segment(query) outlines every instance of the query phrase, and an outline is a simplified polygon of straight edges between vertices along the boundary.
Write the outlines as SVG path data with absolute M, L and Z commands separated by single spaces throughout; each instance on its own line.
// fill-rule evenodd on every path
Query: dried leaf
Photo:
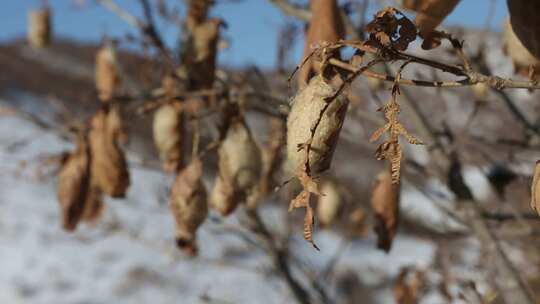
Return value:
M 175 172 L 182 167 L 182 148 L 184 128 L 183 115 L 180 108 L 172 104 L 166 104 L 161 106 L 160 106 L 154 115 L 153 126 L 153 136 L 155 144 L 159 152 L 159 155 L 163 165 L 163 169 L 168 172 Z
M 371 200 L 371 204 L 375 217 L 375 231 L 378 238 L 377 245 L 379 249 L 389 252 L 397 229 L 399 218 L 399 210 L 400 188 L 399 184 L 393 183 L 391 174 L 385 171 L 378 175 L 376 183 L 373 189 Z
M 538 1 L 518 0 L 508 0 L 507 2 L 510 15 L 510 19 L 511 27 L 516 37 L 528 52 L 538 60 L 540 60 L 540 23 L 538 17 L 538 13 L 540 10 L 540 4 Z
M 303 58 L 306 58 L 312 51 L 313 47 L 322 45 L 326 43 L 334 43 L 344 38 L 344 27 L 336 0 L 310 0 L 310 6 L 312 17 L 306 35 Z M 312 76 L 321 73 L 320 64 L 321 66 L 320 58 L 313 57 L 306 61 L 300 70 L 298 80 L 299 87 L 302 88 L 308 84 Z M 333 51 L 329 57 L 339 57 L 339 51 Z
M 86 139 L 80 139 L 75 150 L 68 156 L 59 173 L 57 195 L 62 211 L 62 225 L 65 230 L 72 231 L 76 228 L 85 208 L 85 200 L 89 191 L 90 173 L 90 159 L 89 146 Z
M 49 45 L 51 41 L 52 35 L 51 16 L 51 12 L 49 8 L 41 8 L 43 9 L 29 11 L 28 20 L 28 39 L 29 45 L 35 48 L 43 48 Z
M 110 101 L 113 95 L 118 89 L 120 85 L 120 79 L 117 60 L 116 57 L 116 52 L 112 44 L 110 43 L 98 49 L 95 61 L 95 83 L 99 98 L 102 102 L 106 102 Z
M 330 166 L 341 128 L 345 118 L 348 101 L 345 97 L 340 96 L 333 100 L 322 117 L 320 115 L 322 110 L 327 104 L 326 99 L 332 97 L 335 93 L 334 87 L 326 82 L 321 75 L 312 78 L 308 86 L 298 92 L 292 102 L 292 106 L 287 121 L 287 158 L 289 170 L 294 172 L 303 167 L 306 153 L 303 149 L 299 151 L 298 147 L 304 145 L 311 140 L 311 146 L 309 156 L 309 166 L 311 174 L 316 174 L 327 170 Z M 320 122 L 311 139 L 312 134 L 312 130 L 319 119 L 320 118 Z
M 530 67 L 533 67 L 536 71 L 540 70 L 540 60 L 531 53 L 523 44 L 516 34 L 513 28 L 513 25 L 506 21 L 504 27 L 503 36 L 505 53 L 510 56 L 513 62 L 515 71 L 520 74 L 524 76 L 529 76 Z M 537 76 L 537 74 L 533 74 L 533 76 Z
M 416 39 L 417 35 L 416 26 L 405 16 L 398 10 L 391 7 L 387 7 L 377 13 L 372 21 L 366 25 L 366 31 L 371 34 L 369 40 L 372 42 L 378 42 L 384 46 L 393 48 L 399 51 L 403 51 L 406 50 L 409 44 Z
M 82 220 L 86 222 L 91 224 L 95 224 L 103 215 L 105 211 L 105 206 L 104 202 L 103 193 L 96 185 L 92 184 L 92 176 L 91 178 L 90 187 L 86 197 L 85 202 L 84 208 L 82 216 Z
M 231 123 L 223 140 L 218 151 L 219 161 L 219 177 L 217 178 L 212 197 L 212 206 L 225 215 L 231 213 L 239 203 L 244 203 L 253 209 L 256 205 L 259 197 L 263 168 L 261 152 L 251 133 L 242 119 L 238 118 Z
M 426 39 L 429 39 L 429 37 L 432 33 L 452 11 L 459 2 L 459 0 L 403 0 L 402 5 L 406 8 L 417 12 L 415 23 L 419 30 L 421 35 Z
M 124 153 L 119 146 L 119 127 L 115 117 L 117 109 L 113 108 L 103 108 L 96 113 L 91 121 L 91 128 L 89 137 L 92 159 L 91 165 L 92 177 L 95 181 L 96 185 L 105 193 L 112 197 L 120 198 L 124 197 L 130 183 L 129 174 Z
M 207 217 L 208 213 L 207 193 L 202 180 L 202 164 L 200 159 L 194 159 L 187 167 L 178 174 L 171 188 L 170 201 L 170 208 L 176 223 L 176 242 L 178 247 L 192 254 L 196 253 L 195 239 L 197 230 Z
M 532 209 L 535 210 L 540 216 L 540 161 L 537 161 L 535 167 L 533 178 L 531 186 L 531 202 L 530 204 Z

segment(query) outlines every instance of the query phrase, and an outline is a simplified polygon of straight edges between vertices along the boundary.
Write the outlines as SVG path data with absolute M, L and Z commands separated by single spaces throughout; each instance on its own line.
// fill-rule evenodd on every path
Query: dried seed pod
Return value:
M 275 176 L 281 165 L 282 161 L 282 149 L 285 143 L 286 126 L 284 120 L 277 118 L 271 118 L 270 123 L 270 128 L 269 141 L 266 147 L 266 149 L 262 150 L 263 174 L 261 185 L 261 194 L 265 195 L 271 192 L 276 185 Z
M 309 141 L 312 135 L 312 129 L 320 118 L 319 124 L 317 128 L 314 132 L 309 155 L 309 165 L 311 173 L 315 174 L 327 170 L 330 166 L 332 158 L 345 117 L 348 104 L 348 100 L 342 96 L 337 97 L 329 104 L 327 109 L 324 114 L 320 117 L 322 109 L 326 107 L 327 103 L 326 99 L 332 97 L 336 91 L 334 87 L 328 83 L 319 75 L 311 79 L 308 86 L 298 92 L 292 102 L 292 106 L 287 121 L 287 147 L 288 169 L 294 172 L 304 165 L 306 152 L 305 149 L 299 149 Z
M 540 161 L 537 161 L 535 167 L 533 178 L 531 186 L 531 202 L 530 204 L 532 209 L 535 210 L 540 216 Z
M 399 217 L 400 184 L 396 184 L 392 182 L 392 177 L 390 172 L 384 171 L 378 175 L 377 180 L 372 192 L 371 203 L 375 217 L 375 231 L 377 234 L 378 238 L 377 247 L 389 253 L 397 229 Z
M 153 128 L 153 136 L 155 144 L 158 150 L 163 165 L 163 169 L 168 172 L 175 172 L 182 166 L 182 159 L 183 127 L 184 127 L 181 109 L 173 104 L 166 104 L 159 107 L 159 109 L 154 113 Z
M 90 173 L 90 151 L 87 139 L 80 139 L 75 150 L 70 154 L 60 170 L 59 174 L 57 194 L 62 210 L 62 225 L 65 230 L 74 231 L 82 216 L 85 205 L 86 196 L 89 191 Z
M 96 184 L 103 192 L 112 197 L 118 198 L 124 197 L 130 182 L 126 159 L 124 153 L 119 145 L 119 132 L 117 122 L 115 117 L 117 109 L 113 108 L 103 108 L 96 113 L 91 121 L 91 128 L 89 136 L 92 159 L 91 165 L 92 177 Z
M 306 35 L 303 58 L 305 58 L 312 52 L 312 48 L 323 43 L 333 43 L 344 38 L 344 27 L 336 0 L 311 0 L 310 5 L 312 16 Z M 300 88 L 306 86 L 313 75 L 320 74 L 320 62 L 318 62 L 313 58 L 311 58 L 303 65 L 299 73 L 298 82 Z M 339 56 L 339 52 L 335 52 L 334 56 Z
M 110 101 L 113 95 L 117 90 L 120 85 L 120 79 L 115 49 L 110 42 L 99 49 L 96 55 L 95 64 L 95 83 L 99 98 L 102 102 L 106 102 Z
M 178 247 L 192 254 L 196 254 L 196 246 L 195 242 L 196 236 L 196 231 L 206 218 L 208 213 L 207 193 L 202 180 L 202 164 L 200 159 L 195 159 L 187 167 L 178 174 L 171 188 L 170 201 L 170 208 L 176 223 L 176 231 L 175 236 Z
M 237 119 L 232 121 L 218 151 L 219 159 L 219 174 L 213 194 L 213 198 L 221 200 L 212 202 L 214 207 L 223 214 L 227 214 L 233 211 L 239 203 L 248 203 L 249 207 L 255 207 L 260 190 L 260 185 L 262 173 L 262 158 L 260 149 L 251 134 L 244 121 L 240 119 Z
M 30 11 L 28 17 L 29 28 L 28 31 L 28 41 L 30 45 L 35 48 L 43 48 L 49 45 L 51 40 L 52 33 L 51 24 L 51 11 L 47 8 L 42 8 L 42 9 Z
M 460 0 L 402 0 L 402 6 L 406 8 L 417 12 L 415 23 L 419 30 L 422 37 L 427 38 L 442 22 L 453 10 Z
M 503 38 L 504 42 L 504 50 L 507 55 L 510 56 L 514 64 L 514 68 L 517 73 L 527 76 L 529 72 L 529 67 L 532 66 L 535 70 L 537 74 L 540 69 L 540 62 L 523 44 L 514 31 L 512 24 L 507 21 L 504 26 Z
M 523 46 L 537 59 L 540 59 L 540 22 L 538 18 L 538 13 L 540 10 L 540 4 L 538 1 L 520 0 L 508 0 L 507 2 L 510 14 L 510 21 L 513 31 L 520 41 Z
M 93 184 L 92 177 L 91 178 L 90 185 L 85 201 L 85 203 L 82 215 L 82 220 L 92 224 L 97 222 L 103 215 L 105 210 L 105 206 L 103 198 L 103 193 L 98 186 Z
M 319 223 L 324 227 L 330 226 L 337 218 L 343 209 L 345 201 L 343 196 L 338 186 L 334 181 L 329 180 L 322 183 L 320 187 L 320 190 L 323 195 L 318 197 L 318 202 L 316 212 Z

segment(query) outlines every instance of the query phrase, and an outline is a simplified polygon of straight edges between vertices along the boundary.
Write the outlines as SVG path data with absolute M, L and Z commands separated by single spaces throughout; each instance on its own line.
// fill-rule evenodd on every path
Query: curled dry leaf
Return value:
M 99 99 L 103 102 L 108 102 L 116 91 L 120 85 L 120 79 L 116 55 L 116 52 L 111 42 L 109 43 L 99 49 L 96 55 L 95 64 L 95 84 Z
M 391 7 L 387 7 L 376 14 L 374 20 L 366 25 L 366 30 L 370 35 L 369 40 L 372 42 L 376 42 L 388 47 L 392 47 L 399 51 L 405 50 L 411 42 L 415 40 L 417 36 L 417 31 L 415 25 L 397 9 Z
M 324 227 L 328 227 L 336 220 L 343 209 L 346 202 L 344 197 L 339 187 L 333 180 L 328 180 L 321 183 L 320 190 L 322 195 L 318 197 L 317 207 L 316 212 L 319 223 Z
M 375 217 L 375 231 L 378 238 L 377 247 L 389 253 L 397 229 L 399 218 L 400 185 L 392 182 L 392 177 L 390 173 L 385 171 L 378 175 L 376 183 L 373 189 L 371 200 L 371 204 Z
M 218 151 L 219 161 L 219 175 L 216 180 L 216 184 L 213 191 L 212 198 L 212 204 L 214 208 L 224 215 L 231 213 L 239 203 L 245 203 L 248 208 L 254 208 L 259 198 L 262 174 L 262 158 L 260 148 L 254 140 L 251 133 L 242 119 L 234 119 L 228 129 L 225 137 L 220 146 Z
M 531 186 L 531 208 L 537 212 L 540 216 L 540 161 L 537 161 L 535 167 L 533 178 Z
M 86 198 L 89 191 L 90 175 L 90 165 L 91 159 L 89 145 L 86 139 L 79 139 L 76 149 L 70 154 L 60 170 L 59 174 L 57 190 L 58 199 L 62 210 L 62 225 L 65 230 L 74 231 L 83 214 Z
M 164 170 L 168 172 L 175 172 L 182 166 L 182 155 L 183 131 L 184 127 L 182 109 L 174 104 L 165 104 L 158 108 L 154 115 L 153 124 L 153 136 L 155 144 L 159 152 L 159 154 Z
M 49 45 L 51 40 L 52 33 L 51 20 L 51 13 L 49 8 L 41 8 L 43 9 L 33 10 L 29 11 L 28 20 L 28 39 L 29 45 L 35 48 L 43 48 Z
M 407 9 L 413 10 L 417 12 L 415 23 L 424 39 L 429 39 L 429 37 L 432 33 L 454 9 L 459 2 L 459 0 L 403 0 L 402 5 Z
M 112 197 L 118 198 L 124 197 L 127 189 L 130 183 L 129 173 L 127 168 L 127 164 L 124 153 L 119 145 L 121 130 L 116 120 L 119 114 L 114 112 L 119 110 L 115 107 L 111 108 L 103 108 L 96 113 L 91 121 L 91 129 L 89 134 L 89 138 L 92 158 L 91 167 L 93 180 L 100 190 Z
M 196 231 L 206 218 L 208 214 L 207 192 L 202 181 L 202 163 L 200 159 L 194 159 L 189 165 L 178 174 L 171 188 L 170 201 L 170 208 L 176 223 L 176 231 L 175 236 L 178 247 L 192 254 L 196 254 Z
M 313 245 L 315 249 L 319 250 L 318 246 L 314 243 L 313 236 L 313 229 L 315 221 L 313 209 L 310 204 L 311 194 L 321 195 L 318 184 L 307 174 L 305 168 L 303 170 L 299 170 L 297 176 L 303 188 L 303 189 L 290 203 L 289 208 L 289 212 L 295 209 L 300 208 L 305 208 L 306 210 L 304 220 L 304 239 Z
M 309 57 L 313 47 L 321 45 L 325 43 L 334 43 L 344 38 L 344 27 L 336 0 L 311 0 L 310 5 L 312 16 L 306 35 L 303 58 Z M 321 74 L 321 62 L 316 58 L 311 58 L 304 63 L 300 70 L 298 80 L 299 87 L 302 88 L 306 86 L 313 75 Z M 334 51 L 331 57 L 339 57 L 339 51 Z
M 510 21 L 513 32 L 522 44 L 536 59 L 540 59 L 540 22 L 537 14 L 540 12 L 540 2 L 536 1 L 522 0 L 508 0 L 507 2 L 510 14 Z
M 330 166 L 341 128 L 344 121 L 348 104 L 348 100 L 343 96 L 339 96 L 332 101 L 321 118 L 321 112 L 327 105 L 327 99 L 333 97 L 336 91 L 334 87 L 325 81 L 321 75 L 317 75 L 311 79 L 308 86 L 300 90 L 294 98 L 292 102 L 291 110 L 288 116 L 287 123 L 287 165 L 289 170 L 294 172 L 304 167 L 305 156 L 306 152 L 305 146 L 310 140 L 309 167 L 310 173 L 315 174 L 320 173 L 328 169 Z M 312 130 L 315 126 L 320 118 L 320 121 L 316 130 Z
M 504 45 L 504 50 L 507 55 L 510 56 L 513 62 L 515 71 L 522 75 L 527 76 L 529 72 L 529 67 L 533 67 L 536 71 L 540 71 L 540 60 L 531 53 L 523 44 L 514 31 L 513 26 L 510 22 L 506 21 L 504 27 L 503 35 Z

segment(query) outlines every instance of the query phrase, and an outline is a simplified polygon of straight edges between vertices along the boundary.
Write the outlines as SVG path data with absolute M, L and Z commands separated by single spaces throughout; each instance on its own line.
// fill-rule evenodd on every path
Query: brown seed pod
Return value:
M 60 170 L 58 179 L 57 194 L 62 211 L 62 225 L 65 230 L 72 231 L 76 229 L 77 225 L 80 220 L 84 210 L 86 197 L 89 191 L 90 173 L 90 154 L 89 145 L 86 139 L 79 139 L 76 149 L 70 154 Z
M 182 154 L 183 132 L 183 115 L 180 108 L 172 104 L 166 104 L 161 106 L 160 106 L 154 115 L 153 126 L 153 136 L 155 144 L 159 152 L 160 157 L 164 170 L 168 172 L 175 172 L 182 166 Z
M 324 227 L 328 227 L 336 220 L 343 209 L 345 200 L 338 186 L 334 181 L 329 180 L 322 183 L 320 187 L 320 190 L 323 195 L 322 196 L 318 196 L 318 200 L 316 212 L 319 223 Z
M 171 188 L 170 201 L 170 209 L 175 219 L 176 225 L 176 231 L 175 236 L 178 247 L 192 254 L 196 254 L 196 246 L 195 242 L 196 236 L 196 231 L 206 218 L 208 213 L 207 193 L 202 180 L 202 164 L 200 159 L 195 159 L 187 167 L 178 174 Z
M 513 31 L 520 41 L 523 46 L 537 59 L 540 59 L 540 22 L 538 18 L 538 13 L 540 10 L 540 2 L 527 0 L 508 0 L 507 2 L 510 14 L 510 21 Z
M 312 48 L 323 43 L 334 43 L 344 38 L 344 27 L 336 0 L 311 0 L 310 5 L 312 16 L 306 35 L 303 58 L 305 58 L 312 52 Z M 315 58 L 311 58 L 304 64 L 299 72 L 298 81 L 299 87 L 302 88 L 306 86 L 313 75 L 320 74 L 320 63 Z M 334 56 L 339 56 L 339 52 L 335 52 Z
M 531 202 L 530 204 L 532 209 L 535 210 L 540 216 L 540 161 L 537 161 L 535 167 L 533 178 L 531 186 Z
M 51 40 L 52 33 L 51 22 L 51 11 L 47 8 L 43 8 L 38 10 L 30 10 L 28 17 L 28 41 L 30 45 L 35 48 L 43 48 L 49 45 Z
M 89 135 L 90 144 L 92 159 L 91 165 L 92 177 L 98 187 L 109 196 L 117 198 L 124 197 L 129 186 L 130 182 L 129 174 L 124 153 L 119 145 L 119 135 L 121 132 L 116 120 L 118 113 L 113 113 L 119 109 L 115 108 L 103 108 L 94 115 L 91 121 L 91 129 Z
M 392 177 L 390 172 L 384 171 L 378 175 L 376 184 L 373 189 L 371 200 L 371 204 L 375 217 L 375 231 L 378 237 L 377 247 L 389 253 L 397 229 L 399 217 L 400 184 L 396 184 L 392 182 Z
M 422 37 L 427 38 L 443 21 L 453 10 L 460 0 L 402 0 L 402 6 L 407 9 L 413 10 L 417 12 L 415 23 L 419 30 Z
M 262 171 L 262 158 L 260 149 L 243 120 L 239 119 L 233 121 L 229 127 L 218 151 L 219 159 L 219 176 L 216 181 L 212 196 L 212 206 L 225 215 L 231 213 L 239 203 L 244 203 L 253 209 L 257 203 L 260 191 Z
M 504 25 L 503 37 L 504 43 L 504 50 L 507 55 L 510 56 L 514 64 L 514 68 L 517 73 L 527 76 L 529 72 L 529 68 L 531 65 L 535 69 L 537 74 L 540 69 L 540 62 L 523 44 L 514 31 L 513 26 L 510 22 L 506 21 Z
M 311 130 L 319 119 L 322 110 L 327 104 L 325 99 L 333 96 L 336 91 L 334 87 L 328 83 L 319 75 L 311 79 L 308 86 L 300 90 L 293 100 L 291 109 L 287 121 L 287 147 L 288 169 L 295 172 L 304 166 L 306 150 L 299 148 L 310 140 L 312 134 Z M 309 156 L 309 165 L 311 173 L 315 174 L 327 170 L 330 166 L 332 158 L 345 117 L 348 104 L 348 100 L 344 96 L 339 96 L 329 104 L 328 108 L 320 119 L 320 123 L 314 133 Z
M 105 210 L 105 206 L 104 202 L 103 193 L 97 186 L 93 184 L 92 177 L 91 178 L 90 186 L 85 200 L 84 209 L 82 215 L 82 220 L 88 223 L 93 224 L 97 222 L 103 215 Z
M 120 79 L 115 49 L 111 43 L 109 43 L 100 48 L 96 54 L 95 65 L 95 83 L 99 98 L 102 102 L 106 102 L 110 101 L 113 95 L 117 90 L 120 85 Z

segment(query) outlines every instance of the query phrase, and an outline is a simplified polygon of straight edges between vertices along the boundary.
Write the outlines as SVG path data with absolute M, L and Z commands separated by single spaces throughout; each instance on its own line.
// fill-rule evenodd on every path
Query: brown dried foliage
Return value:
M 417 36 L 417 31 L 415 25 L 398 10 L 388 6 L 386 9 L 380 11 L 375 15 L 375 19 L 366 25 L 366 31 L 370 34 L 369 41 L 378 43 L 385 47 L 393 48 L 399 51 L 405 50 L 411 42 L 415 40 Z
M 223 215 L 227 215 L 234 211 L 239 203 L 244 203 L 249 208 L 255 208 L 258 202 L 260 194 L 261 179 L 263 171 L 262 157 L 260 149 L 258 145 L 255 141 L 244 120 L 239 117 L 235 117 L 232 121 L 220 146 L 218 151 L 219 161 L 219 173 L 212 194 L 212 206 Z
M 306 35 L 303 58 L 307 58 L 311 53 L 313 47 L 322 45 L 326 43 L 334 43 L 344 38 L 344 27 L 336 0 L 311 0 L 310 5 L 312 16 Z M 298 84 L 300 88 L 305 87 L 313 75 L 321 74 L 321 60 L 313 56 L 307 60 L 299 71 Z M 339 57 L 339 51 L 333 51 L 328 57 Z
M 96 54 L 95 65 L 95 83 L 99 98 L 102 102 L 106 102 L 110 101 L 113 95 L 117 90 L 120 85 L 120 77 L 117 63 L 116 52 L 114 48 L 110 43 L 100 48 Z
M 528 76 L 531 66 L 534 70 L 536 75 L 540 70 L 540 60 L 531 53 L 528 49 L 522 42 L 522 41 L 516 34 L 511 23 L 507 21 L 504 25 L 503 37 L 504 43 L 504 52 L 509 56 L 510 56 L 513 62 L 515 72 L 520 74 L 524 76 Z
M 51 13 L 50 8 L 42 8 L 42 9 L 30 11 L 28 17 L 28 41 L 30 45 L 35 48 L 43 48 L 49 45 L 51 41 L 52 36 Z
M 537 161 L 535 167 L 533 178 L 531 186 L 531 200 L 530 204 L 532 209 L 535 210 L 540 216 L 540 161 Z
M 125 132 L 122 128 L 117 107 L 102 107 L 94 116 L 91 121 L 91 129 L 89 134 L 89 138 L 92 157 L 92 162 L 91 166 L 92 174 L 92 178 L 98 188 L 108 195 L 116 198 L 125 197 L 126 192 L 130 182 L 129 174 L 124 153 L 120 146 L 121 141 L 125 136 Z
M 371 200 L 371 204 L 375 217 L 375 231 L 378 237 L 377 246 L 387 252 L 390 251 L 395 234 L 397 229 L 399 218 L 400 185 L 393 182 L 391 174 L 387 170 L 378 175 L 376 183 L 373 189 Z
M 87 194 L 89 193 L 90 171 L 90 163 L 91 159 L 89 145 L 86 138 L 80 138 L 74 151 L 70 154 L 60 170 L 59 175 L 57 190 L 58 199 L 62 210 L 62 225 L 65 230 L 72 231 L 76 228 L 83 215 Z
M 191 254 L 195 254 L 197 249 L 195 242 L 197 230 L 207 217 L 208 213 L 207 193 L 202 180 L 203 169 L 201 160 L 196 158 L 184 169 L 178 174 L 171 188 L 170 201 L 170 208 L 176 223 L 176 231 L 175 236 L 178 247 Z
M 433 32 L 452 11 L 459 2 L 459 0 L 403 0 L 403 6 L 408 9 L 413 10 L 417 12 L 415 23 L 419 30 L 422 37 L 428 39 Z
M 540 22 L 538 16 L 538 12 L 540 12 L 540 2 L 536 1 L 522 0 L 508 0 L 507 2 L 510 14 L 510 21 L 513 31 L 522 44 L 536 59 L 540 59 Z

